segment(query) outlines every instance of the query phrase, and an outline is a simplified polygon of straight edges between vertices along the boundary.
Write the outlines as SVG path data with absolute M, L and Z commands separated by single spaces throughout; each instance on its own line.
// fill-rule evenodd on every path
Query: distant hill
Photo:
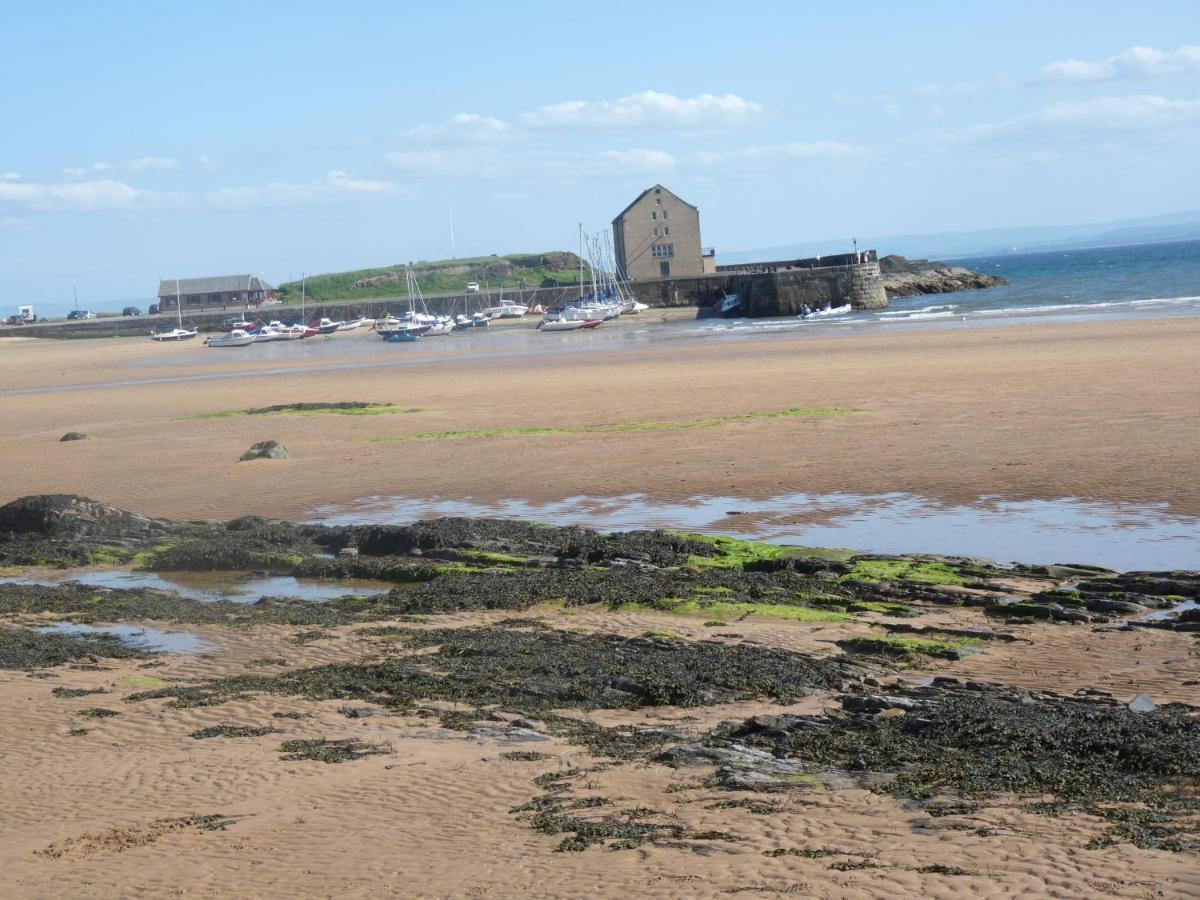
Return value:
M 1193 240 L 1200 240 L 1200 209 L 1158 216 L 1084 225 L 1034 226 L 914 235 L 858 237 L 859 247 L 876 249 L 882 255 L 895 253 L 907 256 L 946 259 L 1017 252 L 1029 252 Z M 719 262 L 723 264 L 808 257 L 847 252 L 851 245 L 851 237 L 800 242 L 765 248 L 720 254 Z
M 566 251 L 552 251 L 538 254 L 519 254 L 447 260 L 413 262 L 412 267 L 422 294 L 463 293 L 469 282 L 479 283 L 481 290 L 501 288 L 533 288 L 575 283 L 578 278 L 580 260 L 576 254 Z M 405 265 L 398 265 L 306 277 L 304 288 L 306 298 L 318 302 L 406 296 Z M 279 285 L 280 295 L 284 301 L 299 299 L 301 284 L 296 281 Z

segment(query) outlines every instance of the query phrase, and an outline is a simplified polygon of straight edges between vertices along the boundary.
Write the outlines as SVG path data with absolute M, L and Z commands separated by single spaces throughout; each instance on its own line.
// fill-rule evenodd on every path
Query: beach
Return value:
M 1110 594 L 1170 608 L 1180 587 L 1130 587 L 1061 600 L 1096 573 L 1085 568 L 1004 570 L 964 561 L 898 563 L 895 587 L 879 580 L 880 563 L 841 551 L 778 567 L 773 549 L 732 547 L 748 561 L 708 562 L 653 543 L 607 551 L 602 536 L 498 537 L 474 524 L 459 544 L 428 536 L 397 551 L 316 532 L 279 533 L 267 524 L 163 525 L 88 506 L 76 524 L 30 532 L 0 566 L 36 584 L 3 608 L 7 626 L 120 621 L 194 634 L 203 650 L 154 658 L 81 657 L 64 664 L 0 669 L 1 879 L 13 896 L 648 896 L 1195 896 L 1200 890 L 1195 847 L 1114 836 L 1100 800 L 1044 809 L 1035 797 L 990 792 L 964 802 L 893 792 L 846 772 L 794 775 L 785 787 L 731 789 L 713 774 L 714 763 L 682 765 L 661 751 L 706 740 L 737 754 L 720 723 L 756 722 L 765 731 L 837 708 L 846 696 L 902 695 L 863 728 L 963 690 L 1040 712 L 1063 698 L 1118 718 L 1139 693 L 1158 705 L 1196 702 L 1200 655 L 1194 632 L 1125 627 Z M 736 339 L 676 333 L 646 318 L 589 337 L 498 333 L 412 352 L 362 334 L 308 340 L 260 354 L 134 340 L 0 341 L 5 383 L 0 504 L 33 494 L 77 494 L 143 516 L 189 522 L 257 516 L 307 522 L 373 498 L 546 502 L 639 495 L 648 504 L 708 496 L 761 500 L 783 494 L 912 495 L 939 504 L 1074 498 L 1200 515 L 1195 443 L 1198 318 L 802 332 Z M 709 647 L 736 648 L 765 684 L 779 668 L 846 665 L 827 683 L 772 698 L 699 687 L 692 702 L 625 702 L 619 677 L 559 705 L 537 699 L 548 686 L 527 672 L 484 678 L 469 667 L 498 652 L 484 647 L 436 657 L 433 698 L 411 702 L 385 697 L 409 676 L 358 683 L 362 666 L 414 666 L 453 638 L 422 644 L 433 628 L 531 642 L 519 659 L 609 649 L 689 660 L 660 679 L 705 677 Z M 169 573 L 190 539 L 213 554 L 211 568 L 384 578 L 401 586 L 321 620 L 300 607 L 245 604 L 247 622 L 225 623 L 198 606 L 161 608 L 160 594 L 57 587 L 54 565 L 85 573 L 84 558 Z M 633 595 L 682 561 L 694 608 L 649 605 Z M 825 584 L 846 611 L 805 601 L 790 619 L 748 601 Z M 283 752 L 283 741 L 355 741 L 361 753 L 339 763 Z M 949 643 L 907 644 L 900 660 L 853 649 L 859 639 L 901 642 L 914 633 Z M 270 682 L 294 670 L 348 679 L 331 693 Z M 554 594 L 553 579 L 568 576 L 608 599 L 578 606 Z M 276 405 L 378 403 L 376 410 L 245 412 Z M 238 461 L 253 442 L 279 440 L 290 459 Z M 249 677 L 210 702 L 170 692 Z M 650 749 L 608 751 L 597 738 L 650 741 Z M 437 585 L 478 585 L 443 608 Z M 1008 603 L 1041 604 L 1031 617 L 995 613 Z M 601 845 L 572 816 L 590 816 Z M 113 550 L 114 533 L 138 536 Z
M 765 335 L 749 339 L 620 340 L 620 331 L 601 342 L 530 333 L 522 343 L 497 333 L 469 343 L 449 335 L 444 350 L 429 340 L 420 356 L 361 333 L 274 347 L 271 355 L 128 339 L 52 342 L 13 340 L 0 346 L 6 379 L 0 496 L 71 491 L 152 515 L 226 517 L 249 513 L 296 518 L 316 508 L 377 496 L 549 500 L 641 494 L 674 501 L 698 495 L 762 498 L 792 491 L 873 495 L 902 492 L 947 502 L 970 502 L 982 496 L 1047 499 L 1068 497 L 1169 506 L 1176 513 L 1200 515 L 1194 440 L 1200 381 L 1194 353 L 1200 325 L 1194 317 L 1078 323 Z M 386 402 L 419 412 L 390 415 L 195 418 L 208 414 L 301 402 Z M 269 466 L 237 461 L 252 442 L 280 440 L 292 457 Z M 736 419 L 792 409 L 835 410 L 835 414 Z M 88 442 L 55 443 L 68 430 L 93 435 Z M 710 427 L 690 427 L 721 416 L 733 419 Z M 622 321 L 625 333 L 650 326 Z M 502 432 L 456 438 L 453 432 Z

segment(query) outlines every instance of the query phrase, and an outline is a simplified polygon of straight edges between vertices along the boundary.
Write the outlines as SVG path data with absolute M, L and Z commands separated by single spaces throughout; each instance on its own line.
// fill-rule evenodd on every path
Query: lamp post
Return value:
M 73 282 L 72 286 L 73 290 L 75 311 L 78 312 L 79 308 L 78 305 L 77 288 L 76 283 Z

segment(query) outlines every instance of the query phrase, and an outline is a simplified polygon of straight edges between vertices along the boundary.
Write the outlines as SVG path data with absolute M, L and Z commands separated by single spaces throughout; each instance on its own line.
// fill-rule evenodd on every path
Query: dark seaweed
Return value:
M 75 660 L 92 660 L 99 657 L 124 658 L 147 658 L 153 654 L 126 644 L 117 636 L 105 634 L 74 635 L 50 632 L 40 632 L 23 628 L 0 627 L 0 669 L 31 669 L 60 665 Z

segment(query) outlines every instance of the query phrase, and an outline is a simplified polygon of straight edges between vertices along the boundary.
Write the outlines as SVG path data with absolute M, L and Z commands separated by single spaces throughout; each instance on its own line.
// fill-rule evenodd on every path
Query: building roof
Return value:
M 669 194 L 677 200 L 693 209 L 698 209 L 694 205 L 687 202 L 671 191 L 660 184 L 655 184 L 642 192 L 612 220 L 614 225 L 619 221 L 635 206 L 645 197 L 653 191 L 658 190 Z
M 264 291 L 273 291 L 275 288 L 257 276 L 249 275 L 231 275 L 210 277 L 161 280 L 157 296 L 161 298 L 187 294 Z

